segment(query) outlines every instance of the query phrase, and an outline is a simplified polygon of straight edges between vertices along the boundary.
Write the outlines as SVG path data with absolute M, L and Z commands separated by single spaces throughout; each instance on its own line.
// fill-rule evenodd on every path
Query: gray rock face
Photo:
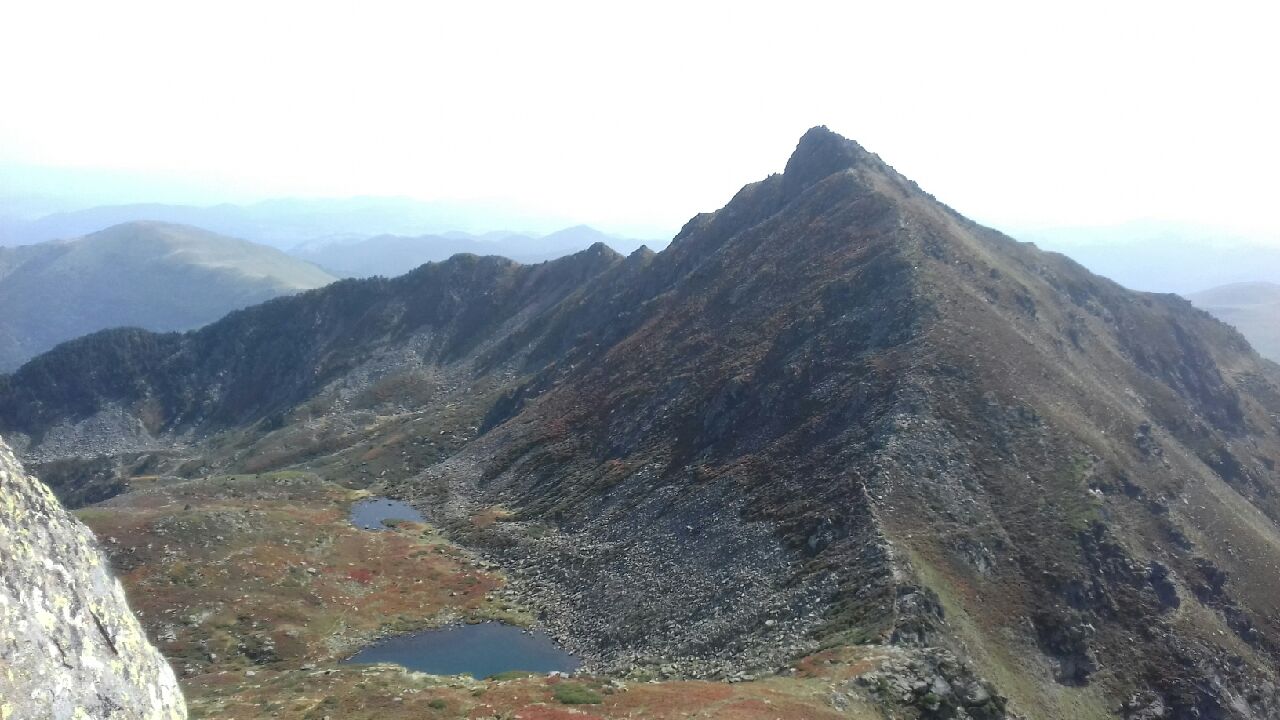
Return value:
M 7 445 L 0 439 L 0 717 L 4 720 L 50 719 L 173 720 L 186 717 L 185 704 L 170 666 L 151 644 L 127 604 L 122 587 L 113 576 L 90 531 L 64 510 L 46 486 L 25 472 Z

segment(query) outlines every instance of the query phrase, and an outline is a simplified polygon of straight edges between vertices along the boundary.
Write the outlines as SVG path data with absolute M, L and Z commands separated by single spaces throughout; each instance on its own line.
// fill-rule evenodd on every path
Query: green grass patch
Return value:
M 603 702 L 601 695 L 582 684 L 576 683 L 561 683 L 556 686 L 553 694 L 555 699 L 559 702 L 566 705 L 599 704 Z

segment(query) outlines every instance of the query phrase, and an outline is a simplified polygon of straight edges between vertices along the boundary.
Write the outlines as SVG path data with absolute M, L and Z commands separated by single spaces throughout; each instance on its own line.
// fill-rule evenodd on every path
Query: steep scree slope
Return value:
M 872 640 L 964 647 L 1022 706 L 1072 716 L 1051 691 L 1028 690 L 1025 675 L 1095 690 L 1103 703 L 1137 716 L 1163 708 L 1174 716 L 1265 717 L 1277 711 L 1274 678 L 1280 629 L 1277 377 L 1237 333 L 1175 297 L 1132 293 L 1061 258 L 964 220 L 852 143 L 818 128 L 806 135 L 784 174 L 745 188 L 723 211 L 694 219 L 633 283 L 650 291 L 615 306 L 644 308 L 640 318 L 619 322 L 606 343 L 577 345 L 570 358 L 514 393 L 516 411 L 489 419 L 494 429 L 402 489 L 444 506 L 466 497 L 522 508 L 521 519 L 554 521 L 565 542 L 497 537 L 560 614 L 562 632 L 615 663 L 645 655 L 734 658 L 789 650 L 786 629 L 827 642 Z

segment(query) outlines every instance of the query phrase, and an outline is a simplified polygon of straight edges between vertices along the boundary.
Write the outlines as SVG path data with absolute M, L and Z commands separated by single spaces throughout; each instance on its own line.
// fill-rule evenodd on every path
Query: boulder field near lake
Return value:
M 603 245 L 539 265 L 462 255 L 389 279 L 349 280 L 245 309 L 184 335 L 111 330 L 62 344 L 0 379 L 0 434 L 102 537 L 156 644 L 176 665 L 196 716 L 248 717 L 265 702 L 276 717 L 718 717 L 1263 719 L 1280 716 L 1280 367 L 1261 358 L 1238 332 L 1176 296 L 1132 292 L 1069 261 L 966 220 L 855 143 L 820 127 L 806 132 L 782 173 L 744 187 L 721 210 L 693 217 L 662 252 L 615 253 Z M 575 677 L 438 677 L 392 667 L 339 664 L 366 641 L 391 634 L 486 618 L 540 629 L 583 664 Z M 371 493 L 412 504 L 423 516 L 380 531 L 351 526 L 351 506 Z

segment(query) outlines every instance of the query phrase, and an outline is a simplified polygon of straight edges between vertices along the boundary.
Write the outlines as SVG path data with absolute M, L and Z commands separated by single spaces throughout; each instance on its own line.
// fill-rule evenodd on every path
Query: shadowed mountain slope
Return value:
M 394 279 L 349 280 L 297 296 L 282 298 L 231 314 L 206 328 L 185 334 L 156 334 L 133 329 L 108 330 L 63 344 L 1 380 L 6 411 L 5 429 L 39 441 L 62 420 L 81 420 L 121 407 L 128 418 L 147 418 L 141 430 L 151 436 L 201 434 L 252 424 L 295 407 L 324 385 L 382 351 L 409 348 L 419 360 L 443 364 L 464 360 L 487 367 L 509 359 L 491 357 L 488 347 L 500 333 L 521 331 L 518 321 L 578 290 L 584 281 L 620 262 L 621 257 L 601 245 L 559 261 L 538 266 L 522 266 L 504 258 L 461 255 Z
M 1280 376 L 1235 331 L 1175 296 L 1131 292 L 1061 257 L 968 222 L 853 142 L 818 127 L 805 134 L 783 173 L 745 187 L 721 210 L 693 218 L 665 251 L 621 258 L 601 248 L 533 268 L 462 256 L 392 281 L 352 281 L 244 311 L 197 333 L 177 337 L 115 332 L 82 339 L 36 359 L 0 386 L 0 430 L 15 434 L 29 458 L 64 466 L 59 487 L 71 494 L 89 477 L 84 446 L 118 459 L 103 472 L 126 480 L 141 464 L 283 467 L 292 463 L 375 476 L 392 493 L 417 501 L 461 540 L 484 550 L 519 577 L 557 637 L 600 669 L 659 662 L 693 676 L 771 666 L 819 645 L 880 644 L 949 651 L 990 679 L 1026 717 L 1270 717 L 1280 710 L 1273 681 L 1280 657 L 1280 421 Z M 417 460 L 427 417 L 462 426 L 431 460 Z M 974 717 L 1001 717 L 1005 709 L 957 690 L 947 702 Z M 495 506 L 514 512 L 504 523 L 476 523 L 477 514 Z M 352 430 L 357 410 L 379 418 Z

